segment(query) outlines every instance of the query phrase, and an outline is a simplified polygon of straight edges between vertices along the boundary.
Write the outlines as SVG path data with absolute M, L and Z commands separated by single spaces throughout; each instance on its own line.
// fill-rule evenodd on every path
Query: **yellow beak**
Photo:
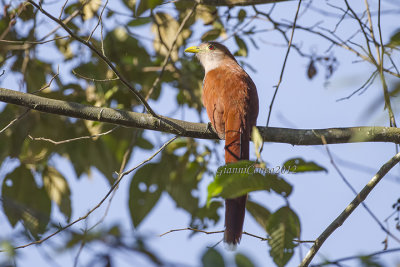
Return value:
M 187 48 L 186 47 L 185 52 L 192 53 L 198 53 L 200 50 L 201 49 L 197 46 L 192 46 Z

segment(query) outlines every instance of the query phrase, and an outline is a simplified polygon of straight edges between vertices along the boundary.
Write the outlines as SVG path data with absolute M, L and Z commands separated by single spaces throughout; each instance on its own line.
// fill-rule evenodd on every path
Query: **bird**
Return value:
M 210 121 L 220 138 L 225 140 L 225 163 L 233 163 L 242 160 L 249 160 L 249 144 L 251 137 L 251 131 L 257 120 L 259 109 L 259 103 L 256 85 L 251 78 L 239 64 L 227 47 L 220 43 L 216 42 L 206 42 L 196 46 L 192 46 L 185 49 L 186 53 L 194 53 L 204 68 L 205 74 L 203 82 L 202 101 Z M 247 194 L 236 198 L 225 199 L 225 220 L 224 243 L 226 243 L 228 248 L 234 250 L 240 242 L 242 234 L 245 214 L 245 209 L 247 198 Z

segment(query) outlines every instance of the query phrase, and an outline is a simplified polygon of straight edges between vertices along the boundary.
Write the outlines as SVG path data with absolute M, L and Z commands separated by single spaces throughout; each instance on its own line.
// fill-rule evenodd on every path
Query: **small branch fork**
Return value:
M 124 172 L 120 172 L 117 179 L 106 194 L 98 203 L 98 204 L 85 214 L 74 221 L 64 226 L 59 228 L 58 230 L 42 239 L 23 245 L 15 247 L 14 249 L 19 249 L 27 247 L 34 245 L 40 244 L 70 227 L 79 222 L 86 219 L 86 218 L 101 206 L 114 191 L 117 187 L 123 178 L 123 177 L 142 166 L 153 159 L 157 155 L 167 146 L 175 140 L 178 136 L 175 136 L 162 145 L 159 149 L 148 158 L 143 161 L 134 167 Z M 0 252 L 5 252 L 4 250 L 0 250 Z
M 358 206 L 358 205 L 362 203 L 371 192 L 374 188 L 381 180 L 396 164 L 400 162 L 400 153 L 398 153 L 379 169 L 379 170 L 361 191 L 357 195 L 353 200 L 343 211 L 324 231 L 320 236 L 316 239 L 314 244 L 303 259 L 299 266 L 308 266 L 320 248 L 326 240 L 336 229 L 342 225 L 345 221 Z

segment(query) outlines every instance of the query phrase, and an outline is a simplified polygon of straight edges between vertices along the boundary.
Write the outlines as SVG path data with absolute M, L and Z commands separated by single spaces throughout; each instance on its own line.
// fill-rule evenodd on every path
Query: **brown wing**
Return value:
M 233 131 L 237 131 L 241 129 L 245 132 L 251 131 L 252 126 L 256 125 L 258 113 L 258 99 L 256 87 L 251 79 L 243 69 L 224 67 L 219 67 L 207 73 L 204 80 L 203 91 L 203 103 L 207 111 L 208 116 L 213 126 L 220 136 L 225 136 L 226 130 Z M 235 123 L 229 129 L 225 129 L 225 125 L 229 118 L 227 117 L 233 117 L 229 120 Z

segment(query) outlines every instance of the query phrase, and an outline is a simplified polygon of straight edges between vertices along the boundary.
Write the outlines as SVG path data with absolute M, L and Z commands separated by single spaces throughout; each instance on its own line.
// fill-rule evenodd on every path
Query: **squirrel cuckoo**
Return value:
M 234 57 L 224 45 L 216 42 L 209 42 L 187 48 L 185 52 L 195 53 L 205 70 L 205 75 L 203 83 L 203 94 L 202 99 L 209 118 L 213 126 L 221 139 L 225 138 L 225 162 L 228 163 L 249 159 L 249 145 L 252 127 L 255 126 L 258 114 L 258 98 L 256 86 L 250 77 L 238 63 Z M 225 226 L 224 241 L 230 247 L 234 248 L 240 241 L 242 234 L 247 195 L 225 200 Z

